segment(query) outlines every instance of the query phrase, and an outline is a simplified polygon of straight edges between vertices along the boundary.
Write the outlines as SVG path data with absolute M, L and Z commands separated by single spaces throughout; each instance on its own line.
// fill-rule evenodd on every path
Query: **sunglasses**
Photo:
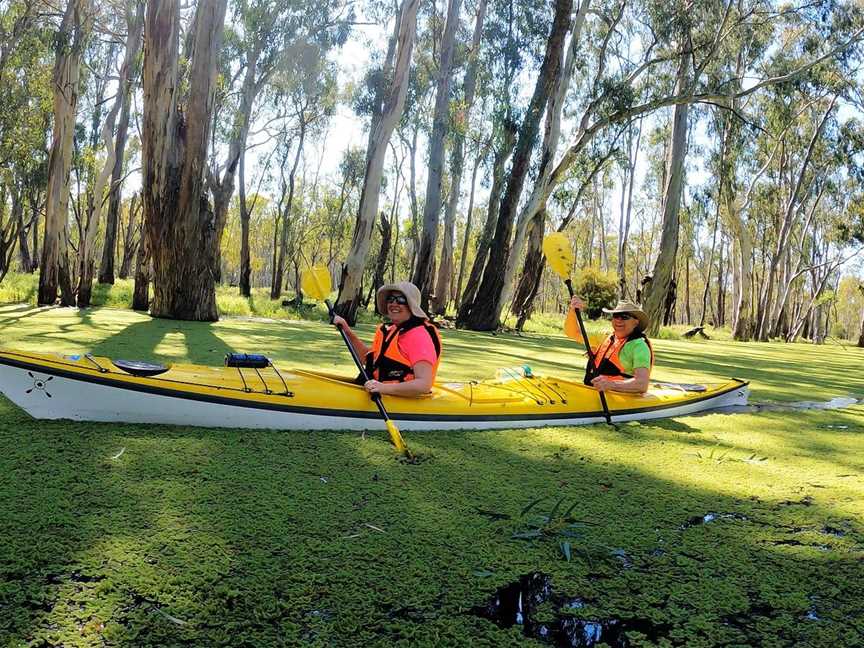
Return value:
M 385 303 L 395 303 L 401 305 L 407 305 L 408 301 L 406 297 L 402 295 L 392 295 L 392 294 L 385 297 Z
M 628 313 L 612 313 L 612 319 L 624 321 L 631 320 L 636 318 Z

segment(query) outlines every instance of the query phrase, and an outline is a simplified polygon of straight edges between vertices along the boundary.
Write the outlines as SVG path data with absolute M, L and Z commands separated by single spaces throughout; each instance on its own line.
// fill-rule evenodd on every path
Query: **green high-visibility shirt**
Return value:
M 619 358 L 626 374 L 633 375 L 636 368 L 643 368 L 650 369 L 651 365 L 651 355 L 649 347 L 645 340 L 640 338 L 626 343 L 619 352 Z

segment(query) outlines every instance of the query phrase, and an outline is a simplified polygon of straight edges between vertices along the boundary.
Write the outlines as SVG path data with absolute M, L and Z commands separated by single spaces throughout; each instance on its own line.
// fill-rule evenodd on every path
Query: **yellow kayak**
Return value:
M 368 393 L 348 378 L 298 369 L 278 368 L 271 364 L 215 367 L 177 364 L 169 367 L 81 354 L 31 353 L 0 349 L 0 392 L 35 418 L 187 425 L 230 428 L 370 430 L 381 428 L 380 416 Z M 480 429 L 580 425 L 605 421 L 598 392 L 578 381 L 505 369 L 494 380 L 436 383 L 430 395 L 418 398 L 384 396 L 384 402 L 392 418 L 402 430 Z M 745 381 L 732 379 L 722 383 L 698 385 L 654 383 L 646 394 L 634 395 L 607 392 L 607 403 L 614 422 L 681 416 L 707 410 L 747 404 L 748 389 Z

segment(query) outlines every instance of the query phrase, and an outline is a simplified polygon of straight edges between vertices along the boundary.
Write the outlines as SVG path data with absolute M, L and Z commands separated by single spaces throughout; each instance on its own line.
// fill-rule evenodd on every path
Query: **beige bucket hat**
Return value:
M 428 319 L 427 314 L 420 308 L 421 295 L 419 290 L 413 283 L 406 281 L 396 283 L 386 284 L 379 288 L 376 294 L 376 302 L 379 312 L 383 314 L 387 313 L 385 300 L 390 292 L 398 292 L 403 294 L 407 299 L 409 308 L 414 316 L 424 319 Z
M 647 330 L 650 323 L 649 317 L 642 309 L 640 304 L 633 302 L 624 300 L 620 300 L 613 309 L 609 309 L 603 308 L 602 311 L 607 314 L 622 313 L 627 313 L 637 318 L 639 322 L 640 328 L 643 331 Z

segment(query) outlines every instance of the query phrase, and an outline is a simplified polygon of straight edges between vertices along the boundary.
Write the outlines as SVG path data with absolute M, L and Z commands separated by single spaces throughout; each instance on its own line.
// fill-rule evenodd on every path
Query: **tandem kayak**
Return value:
M 130 362 L 83 354 L 31 353 L 0 349 L 0 392 L 35 418 L 216 427 L 303 430 L 375 430 L 382 426 L 378 411 L 365 390 L 348 378 L 299 369 L 280 369 L 267 362 L 265 366 L 236 366 L 214 367 L 177 364 L 169 368 L 140 362 Z M 577 381 L 505 369 L 494 380 L 435 383 L 431 394 L 421 398 L 383 397 L 389 413 L 402 430 L 497 429 L 591 424 L 605 421 L 597 391 Z M 747 381 L 733 379 L 722 383 L 695 385 L 653 383 L 647 394 L 635 395 L 607 392 L 607 403 L 614 422 L 674 417 L 719 408 L 747 404 Z

